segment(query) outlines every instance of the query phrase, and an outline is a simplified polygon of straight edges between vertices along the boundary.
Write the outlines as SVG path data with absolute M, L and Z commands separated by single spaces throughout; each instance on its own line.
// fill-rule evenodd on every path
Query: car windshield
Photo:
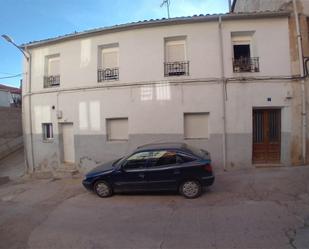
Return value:
M 204 159 L 210 159 L 209 153 L 206 151 L 195 147 L 190 145 L 187 145 L 187 149 L 189 150 L 195 155 Z
M 113 162 L 112 166 L 114 167 L 119 163 L 117 162 L 123 161 L 121 160 L 125 157 L 122 157 L 118 159 Z

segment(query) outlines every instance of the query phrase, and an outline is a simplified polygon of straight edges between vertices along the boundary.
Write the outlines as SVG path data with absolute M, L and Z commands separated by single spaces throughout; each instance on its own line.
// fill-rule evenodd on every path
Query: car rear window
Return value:
M 187 148 L 190 152 L 191 150 L 191 153 L 201 158 L 210 160 L 210 156 L 208 152 L 204 150 L 200 149 L 190 145 L 187 145 Z

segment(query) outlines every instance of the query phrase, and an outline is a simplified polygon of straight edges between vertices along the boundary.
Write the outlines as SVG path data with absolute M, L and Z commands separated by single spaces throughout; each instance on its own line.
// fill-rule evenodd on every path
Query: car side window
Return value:
M 160 167 L 160 166 L 176 164 L 176 153 L 173 151 L 161 150 L 157 150 L 159 151 L 153 151 L 151 154 L 150 163 L 150 167 Z
M 150 157 L 150 152 L 139 152 L 132 155 L 128 158 L 127 158 L 125 163 L 124 163 L 123 167 L 125 170 L 136 169 L 141 169 L 146 167 L 146 164 L 148 160 Z
M 196 160 L 195 158 L 185 154 L 179 153 L 178 152 L 176 156 L 177 162 L 178 163 L 186 163 L 191 162 Z

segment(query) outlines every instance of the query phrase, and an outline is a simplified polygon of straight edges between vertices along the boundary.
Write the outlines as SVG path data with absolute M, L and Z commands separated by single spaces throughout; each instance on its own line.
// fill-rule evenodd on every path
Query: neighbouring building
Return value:
M 304 88 L 302 91 L 302 85 L 300 81 L 295 82 L 292 86 L 292 90 L 291 95 L 293 95 L 295 99 L 291 104 L 293 125 L 292 127 L 294 136 L 292 138 L 291 145 L 292 143 L 291 160 L 292 164 L 296 165 L 298 164 L 309 163 L 309 131 L 308 127 L 309 121 L 309 106 L 308 102 L 309 98 L 309 90 L 308 86 L 309 82 L 308 74 L 309 58 L 309 0 L 271 0 L 273 1 L 265 0 L 233 0 L 232 10 L 235 14 L 244 12 L 248 13 L 252 13 L 260 11 L 288 11 L 291 13 L 288 20 L 289 36 L 289 49 L 291 64 L 291 75 L 300 75 L 300 65 L 297 39 L 298 35 L 294 9 L 295 11 L 296 8 L 299 22 L 299 32 L 301 43 L 300 47 L 302 52 L 304 67 L 304 73 L 306 77 L 303 83 Z M 302 123 L 302 117 L 306 119 L 305 123 Z M 302 102 L 306 104 L 302 109 Z M 303 153 L 299 153 L 302 149 Z M 275 44 L 280 46 L 280 43 Z
M 25 63 L 25 74 L 23 88 L 24 125 L 29 172 L 38 171 L 55 171 L 73 167 L 81 171 L 87 171 L 98 163 L 116 158 L 129 152 L 139 145 L 156 142 L 181 141 L 209 150 L 215 169 L 248 168 L 257 165 L 293 165 L 293 155 L 302 156 L 299 135 L 299 120 L 302 114 L 295 106 L 299 106 L 300 96 L 293 86 L 299 84 L 299 76 L 293 74 L 293 64 L 291 58 L 291 44 L 289 24 L 290 11 L 267 11 L 251 13 L 234 13 L 219 15 L 205 15 L 145 21 L 97 29 L 29 43 L 22 46 L 31 57 Z
M 21 89 L 5 85 L 4 84 L 0 84 L 0 106 L 3 107 L 12 107 L 10 106 L 16 107 L 20 107 L 21 105 Z

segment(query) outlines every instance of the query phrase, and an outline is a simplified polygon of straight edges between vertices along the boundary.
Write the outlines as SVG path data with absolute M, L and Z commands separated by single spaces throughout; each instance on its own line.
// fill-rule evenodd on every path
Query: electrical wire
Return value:
M 1 77 L 0 78 L 1 79 L 5 79 L 18 77 L 22 76 L 22 73 L 18 74 L 9 76 Z

